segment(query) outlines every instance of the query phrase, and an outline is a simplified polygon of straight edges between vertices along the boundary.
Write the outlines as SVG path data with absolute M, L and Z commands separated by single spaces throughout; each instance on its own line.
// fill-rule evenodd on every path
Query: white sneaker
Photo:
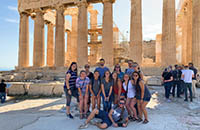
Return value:
M 88 128 L 88 124 L 85 124 L 85 123 L 81 125 L 80 124 L 79 129 L 87 129 Z

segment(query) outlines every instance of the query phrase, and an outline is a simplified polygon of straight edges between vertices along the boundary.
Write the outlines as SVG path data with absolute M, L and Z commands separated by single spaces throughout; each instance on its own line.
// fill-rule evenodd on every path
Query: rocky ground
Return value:
M 77 130 L 79 125 L 84 122 L 84 120 L 80 120 L 77 115 L 79 110 L 74 106 L 76 106 L 74 102 L 72 105 L 73 106 L 72 111 L 73 115 L 75 115 L 75 119 L 71 120 L 67 118 L 63 110 L 65 102 L 65 97 L 61 98 L 56 98 L 34 99 L 24 99 L 16 100 L 11 98 L 9 101 L 4 104 L 0 104 L 0 129 L 3 130 Z M 164 91 L 163 87 L 154 86 L 150 87 L 150 89 L 153 95 L 151 101 L 148 105 L 148 109 L 149 117 L 150 122 L 145 125 L 141 123 L 130 122 L 126 129 L 129 130 L 135 129 L 142 130 L 200 130 L 200 97 L 195 98 L 193 102 L 184 102 L 183 99 L 173 98 L 171 103 L 166 102 L 164 98 Z M 92 130 L 97 129 L 95 126 L 90 125 L 87 130 Z M 119 128 L 115 128 L 111 127 L 107 130 L 121 129 Z M 200 89 L 197 90 L 200 96 Z

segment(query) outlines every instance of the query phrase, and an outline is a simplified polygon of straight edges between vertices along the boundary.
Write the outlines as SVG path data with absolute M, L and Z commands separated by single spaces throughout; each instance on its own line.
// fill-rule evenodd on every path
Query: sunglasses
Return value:
M 138 75 L 133 75 L 134 77 L 138 77 Z
M 126 104 L 121 102 L 118 104 L 122 105 Z

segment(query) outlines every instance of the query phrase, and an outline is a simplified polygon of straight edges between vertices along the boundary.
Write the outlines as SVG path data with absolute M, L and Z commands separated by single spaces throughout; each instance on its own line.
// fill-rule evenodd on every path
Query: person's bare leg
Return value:
M 94 97 L 92 95 L 92 110 L 96 109 L 95 108 L 95 103 L 96 105 Z
M 83 113 L 83 96 L 79 96 L 79 103 L 80 115 L 84 114 Z
M 99 110 L 98 109 L 94 109 L 88 117 L 86 121 L 85 122 L 87 125 L 95 116 L 95 115 L 99 113 Z
M 135 107 L 134 107 L 136 103 L 136 99 L 134 99 L 136 98 L 132 99 L 130 103 L 130 107 L 133 113 L 134 113 L 134 117 L 137 119 L 138 119 L 137 114 Z
M 101 105 L 100 107 L 101 103 L 101 97 L 98 97 L 97 100 L 97 108 L 100 109 Z
M 129 98 L 127 98 L 126 103 L 126 107 L 128 111 L 129 115 L 133 116 L 132 115 L 131 108 L 130 107 L 130 103 L 131 99 Z
M 137 100 L 137 109 L 138 107 L 139 118 L 143 119 L 142 118 L 142 112 L 141 107 L 140 100 Z
M 146 108 L 146 105 L 149 103 L 147 102 L 143 102 L 141 106 L 142 106 L 142 111 L 146 120 L 148 120 L 148 116 Z
M 106 123 L 101 123 L 103 124 L 99 123 L 101 124 L 97 124 L 97 127 L 100 129 L 106 129 L 108 127 Z
M 84 103 L 83 101 L 84 105 L 84 114 L 87 114 L 88 108 L 88 95 L 85 95 L 84 98 Z

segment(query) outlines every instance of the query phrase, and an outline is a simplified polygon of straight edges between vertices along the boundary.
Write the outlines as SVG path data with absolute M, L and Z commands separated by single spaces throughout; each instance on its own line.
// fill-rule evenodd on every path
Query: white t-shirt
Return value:
M 187 70 L 182 71 L 182 75 L 184 75 L 184 78 L 183 79 L 185 83 L 192 83 L 192 75 L 194 75 L 194 72 L 191 70 L 187 69 Z
M 128 90 L 127 97 L 130 98 L 134 98 L 136 94 L 135 86 L 133 85 L 132 85 L 131 81 L 129 81 L 128 86 Z M 127 85 L 126 87 L 125 83 L 124 81 L 123 86 L 124 90 L 127 91 L 126 88 L 127 90 Z

